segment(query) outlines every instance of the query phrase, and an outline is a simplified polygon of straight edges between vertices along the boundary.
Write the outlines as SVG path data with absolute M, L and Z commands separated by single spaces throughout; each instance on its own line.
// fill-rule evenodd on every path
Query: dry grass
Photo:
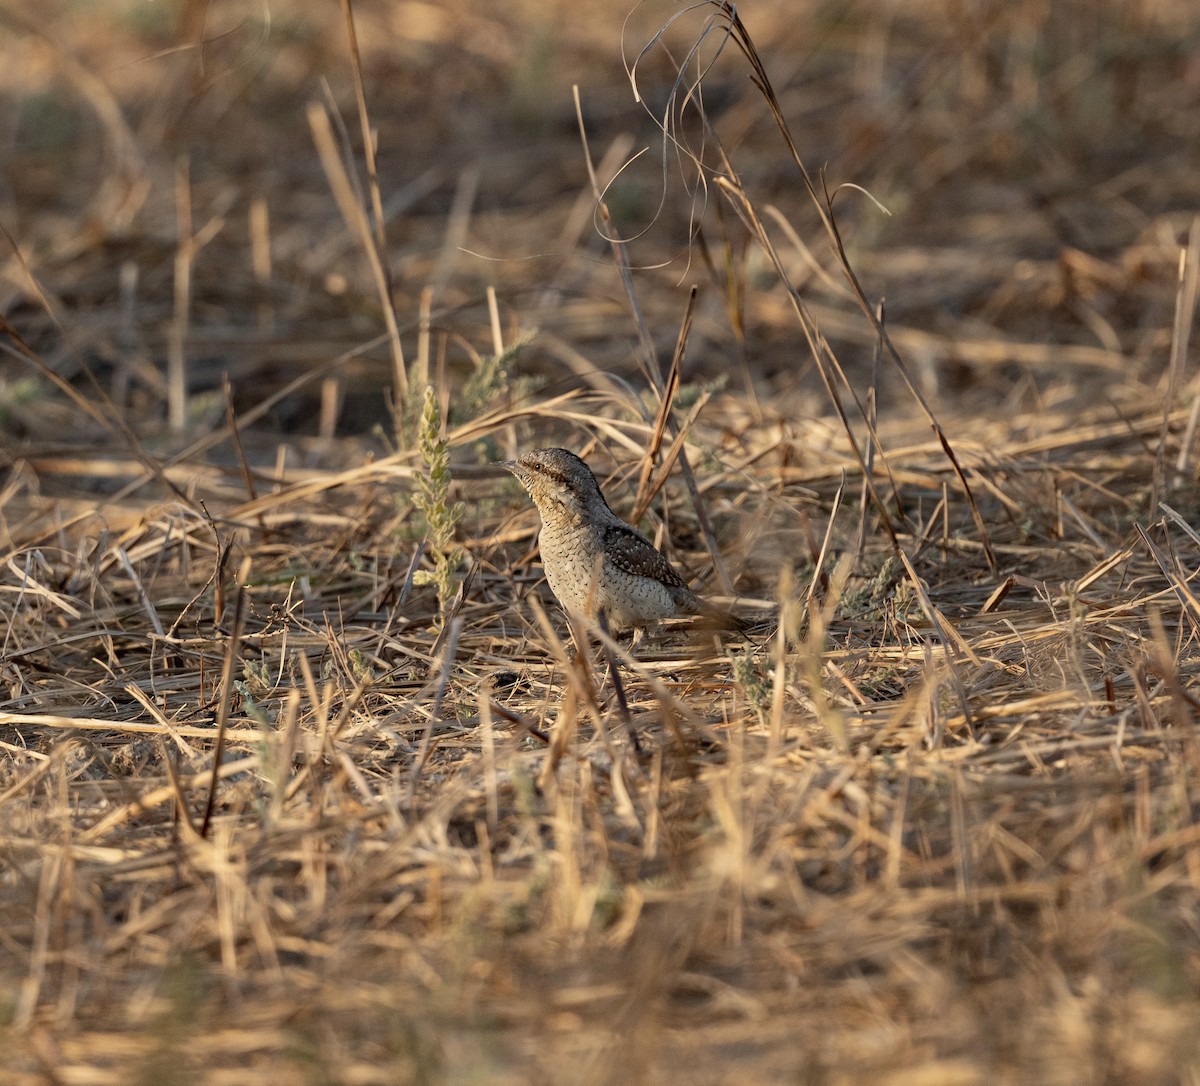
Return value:
M 38 24 L 4 4 L 0 74 L 13 173 L 0 191 L 0 218 L 13 243 L 0 276 L 0 617 L 0 1049 L 9 1082 L 933 1083 L 1200 1083 L 1200 833 L 1196 723 L 1200 618 L 1194 319 L 1200 250 L 1193 151 L 1200 141 L 1200 22 L 1191 4 L 801 5 L 763 2 L 740 10 L 769 82 L 757 90 L 733 41 L 703 74 L 703 109 L 674 116 L 668 167 L 619 74 L 620 19 L 607 5 L 355 5 L 359 70 L 339 11 L 187 4 L 174 25 L 143 5 L 66 8 Z M 488 460 L 552 442 L 572 445 L 605 474 L 607 492 L 717 595 L 724 574 L 760 633 L 722 646 L 669 631 L 624 668 L 636 754 L 611 689 L 574 667 L 532 551 L 536 514 Z M 443 406 L 464 565 L 438 599 L 451 544 L 426 531 L 417 414 L 427 381 Z M 640 144 L 651 146 L 596 202 L 571 110 L 574 81 L 601 187 Z M 638 65 L 638 86 L 657 110 L 668 104 L 674 63 L 659 51 Z M 672 10 L 640 8 L 624 36 L 630 61 Z M 676 63 L 719 9 L 710 5 L 669 30 Z M 362 164 L 357 75 L 368 129 L 378 129 L 378 193 Z M 810 168 L 811 195 L 768 106 L 772 98 Z M 506 370 L 487 359 L 524 343 Z

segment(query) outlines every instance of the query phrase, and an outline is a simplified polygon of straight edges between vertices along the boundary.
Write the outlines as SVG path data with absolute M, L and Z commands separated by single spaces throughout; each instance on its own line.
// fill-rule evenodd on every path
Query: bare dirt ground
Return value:
M 561 3 L 51 3 L 0 6 L 0 1079 L 16 1083 L 423 1083 L 1200 1084 L 1200 701 L 1197 287 L 1200 280 L 1200 11 L 1191 0 L 837 3 L 749 0 L 738 7 Z M 754 623 L 748 640 L 667 628 L 621 659 L 625 705 L 602 665 L 581 664 L 539 570 L 534 509 L 493 460 L 552 443 L 584 454 L 616 509 L 658 542 L 696 586 Z

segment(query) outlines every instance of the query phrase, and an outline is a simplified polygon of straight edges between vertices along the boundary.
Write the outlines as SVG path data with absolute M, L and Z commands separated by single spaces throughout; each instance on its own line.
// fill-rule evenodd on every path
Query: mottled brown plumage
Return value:
M 643 628 L 661 619 L 689 615 L 703 615 L 724 625 L 738 626 L 737 620 L 702 600 L 692 591 L 659 550 L 611 511 L 592 472 L 577 455 L 559 447 L 531 451 L 517 460 L 502 462 L 521 482 L 537 506 L 542 522 L 538 541 L 547 582 L 566 611 L 591 619 L 602 609 L 614 628 Z

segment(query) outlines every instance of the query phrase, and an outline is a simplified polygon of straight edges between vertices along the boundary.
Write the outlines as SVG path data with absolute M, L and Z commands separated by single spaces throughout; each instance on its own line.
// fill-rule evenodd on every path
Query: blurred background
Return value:
M 484 291 L 495 287 L 506 337 L 537 329 L 518 369 L 550 394 L 592 370 L 634 376 L 636 329 L 595 210 L 571 89 L 578 85 L 587 138 L 616 228 L 629 241 L 635 288 L 658 347 L 669 357 L 690 285 L 701 287 L 687 377 L 721 382 L 756 411 L 769 399 L 796 415 L 823 413 L 822 395 L 783 290 L 714 185 L 718 138 L 774 236 L 792 277 L 850 375 L 869 373 L 875 334 L 847 293 L 832 250 L 745 58 L 714 24 L 716 8 L 571 0 L 356 2 L 353 7 L 367 111 L 374 130 L 393 296 L 402 339 L 410 345 L 427 288 L 442 388 L 458 386 L 492 344 Z M 310 105 L 331 111 L 343 156 L 366 186 L 350 49 L 342 7 L 289 0 L 82 0 L 0 6 L 0 313 L 61 379 L 95 397 L 86 370 L 138 430 L 154 432 L 168 419 L 171 381 L 182 382 L 189 431 L 222 417 L 221 375 L 228 372 L 239 411 L 324 366 L 323 374 L 282 397 L 250 429 L 272 434 L 364 435 L 387 418 L 393 373 L 369 262 L 341 213 L 312 138 Z M 985 414 L 1030 407 L 1039 397 L 1090 404 L 1118 380 L 1157 381 L 1167 360 L 1179 251 L 1200 201 L 1200 8 L 1189 0 L 838 0 L 748 0 L 738 6 L 806 167 L 830 192 L 848 256 L 872 302 L 883 299 L 893 339 L 942 408 Z M 0 361 L 0 428 L 11 439 L 83 438 L 93 428 L 46 375 L 10 349 Z M 658 123 L 699 73 L 706 134 L 693 107 L 675 127 L 704 169 L 664 140 Z

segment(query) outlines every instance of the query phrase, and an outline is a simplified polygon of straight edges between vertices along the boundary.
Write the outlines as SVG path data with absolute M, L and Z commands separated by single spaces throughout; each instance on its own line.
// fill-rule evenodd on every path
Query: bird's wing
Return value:
M 687 588 L 686 583 L 661 553 L 637 531 L 623 523 L 606 525 L 604 531 L 603 550 L 607 561 L 622 572 L 659 580 L 668 586 Z

